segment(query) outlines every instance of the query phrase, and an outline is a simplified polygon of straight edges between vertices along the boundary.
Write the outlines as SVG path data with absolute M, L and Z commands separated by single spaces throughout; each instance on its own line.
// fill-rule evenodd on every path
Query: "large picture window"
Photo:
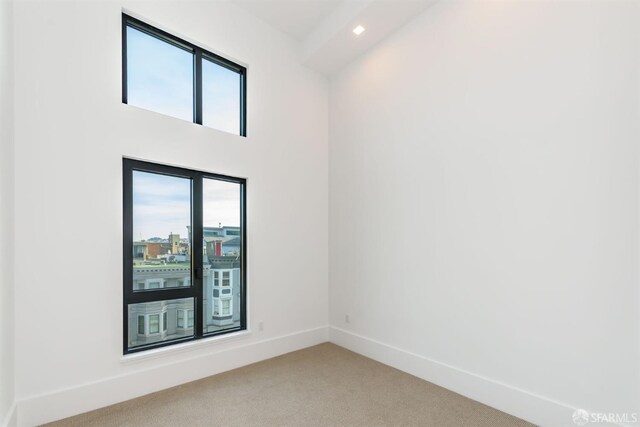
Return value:
M 123 13 L 122 18 L 122 102 L 128 104 L 238 135 L 246 136 L 246 68 L 227 59 L 215 54 Z
M 245 219 L 246 181 L 243 179 L 128 159 L 123 159 L 124 227 L 124 316 L 123 347 L 124 354 L 206 337 L 246 329 L 246 293 L 245 264 L 246 244 Z

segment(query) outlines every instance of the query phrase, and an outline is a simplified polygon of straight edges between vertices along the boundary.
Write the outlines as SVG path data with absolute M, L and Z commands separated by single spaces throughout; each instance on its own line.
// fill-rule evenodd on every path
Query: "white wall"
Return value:
M 13 265 L 13 176 L 14 172 L 13 161 L 14 138 L 13 131 L 13 2 L 8 0 L 0 0 L 0 237 L 0 305 L 0 426 L 15 421 L 10 419 L 13 413 L 14 395 L 14 306 L 13 302 L 14 294 Z
M 638 24 L 640 16 L 637 2 L 442 1 L 331 80 L 329 104 L 330 118 L 330 313 L 332 340 L 543 425 L 570 425 L 573 408 L 605 412 L 640 412 L 638 257 Z
M 0 244 L 0 419 L 0 426 L 12 422 L 14 399 L 14 306 L 13 302 L 14 292 L 13 264 L 14 260 L 13 249 L 13 181 L 14 169 L 13 165 L 14 145 L 13 122 L 13 1 L 4 0 L 0 2 L 0 233 L 2 237 Z
M 326 340 L 327 307 L 334 341 L 544 425 L 571 425 L 569 408 L 627 412 L 638 410 L 640 376 L 638 269 L 638 58 L 637 7 L 630 2 L 441 2 L 333 79 L 327 106 L 327 82 L 298 64 L 294 42 L 224 2 L 78 2 L 19 1 L 15 6 L 15 169 L 11 163 L 11 97 L 2 96 L 2 252 L 2 333 L 0 417 L 6 414 L 13 399 L 12 315 L 12 211 L 3 204 L 12 197 L 15 170 L 15 391 L 20 425 L 33 425 L 123 400 Z M 121 156 L 129 156 L 248 178 L 250 336 L 135 361 L 121 361 Z M 120 12 L 122 7 L 181 36 L 249 65 L 249 138 L 239 138 L 120 103 Z M 2 89 L 11 88 L 10 6 L 0 7 Z M 327 107 L 331 110 L 329 160 L 330 247 L 327 242 Z M 76 258 L 70 263 L 66 252 L 48 249 L 68 246 Z M 328 305 L 326 292 L 328 247 L 330 280 Z M 261 319 L 266 331 L 256 331 Z
M 228 3 L 192 1 L 134 2 L 22 1 L 15 4 L 16 100 L 16 160 L 16 390 L 19 424 L 32 425 L 126 399 L 327 340 L 327 181 L 327 80 L 297 64 L 294 42 Z M 133 157 L 248 178 L 248 269 L 250 336 L 130 363 L 121 362 L 122 330 L 122 156 Z M 121 104 L 121 11 L 122 7 L 168 30 L 248 65 L 248 138 L 242 138 Z M 264 332 L 255 327 L 262 319 Z

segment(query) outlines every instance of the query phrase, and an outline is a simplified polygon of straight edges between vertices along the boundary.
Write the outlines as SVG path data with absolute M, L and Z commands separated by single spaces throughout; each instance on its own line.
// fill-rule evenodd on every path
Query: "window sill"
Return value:
M 206 338 L 201 339 L 159 348 L 121 356 L 120 361 L 123 364 L 131 364 L 163 357 L 202 348 L 208 347 L 223 342 L 234 341 L 245 338 L 252 334 L 248 329 L 223 335 Z

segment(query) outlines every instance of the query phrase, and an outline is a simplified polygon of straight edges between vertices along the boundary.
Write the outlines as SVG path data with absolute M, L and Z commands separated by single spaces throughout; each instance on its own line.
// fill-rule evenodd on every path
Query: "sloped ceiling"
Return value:
M 438 0 L 232 0 L 235 4 L 279 30 L 289 35 L 300 44 L 300 60 L 306 65 L 326 75 L 330 76 L 417 16 Z M 357 25 L 361 25 L 367 30 L 357 37 L 352 31 Z

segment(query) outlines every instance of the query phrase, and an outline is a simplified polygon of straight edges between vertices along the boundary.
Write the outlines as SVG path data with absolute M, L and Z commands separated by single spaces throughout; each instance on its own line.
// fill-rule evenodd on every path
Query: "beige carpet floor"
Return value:
M 494 427 L 531 426 L 529 423 L 435 385 L 332 344 L 325 343 L 183 385 L 59 421 L 49 426 L 327 426 L 490 426 Z

